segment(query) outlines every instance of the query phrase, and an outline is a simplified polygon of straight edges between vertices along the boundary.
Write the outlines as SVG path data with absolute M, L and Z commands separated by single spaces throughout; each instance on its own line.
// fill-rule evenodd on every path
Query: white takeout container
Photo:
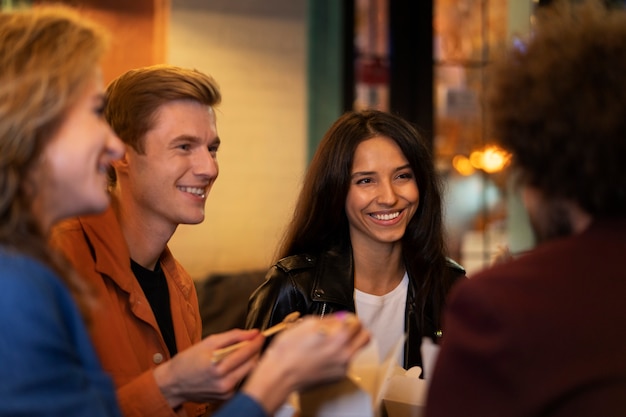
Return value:
M 376 345 L 373 341 L 357 355 L 351 365 L 347 377 L 337 382 L 323 385 L 299 394 L 296 407 L 299 411 L 296 415 L 303 417 L 420 417 L 424 410 L 428 386 L 427 380 L 418 378 L 423 370 L 417 366 L 406 371 L 396 363 L 405 340 L 399 340 L 384 362 L 380 362 Z M 438 348 L 430 339 L 424 338 L 422 345 L 422 353 L 425 375 L 431 375 Z

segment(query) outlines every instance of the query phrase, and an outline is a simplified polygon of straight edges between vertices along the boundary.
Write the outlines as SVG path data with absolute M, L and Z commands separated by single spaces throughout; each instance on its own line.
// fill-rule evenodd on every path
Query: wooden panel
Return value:
M 167 41 L 169 25 L 170 0 L 64 0 L 63 3 L 69 4 L 78 8 L 87 16 L 97 21 L 109 29 L 112 35 L 110 50 L 103 60 L 104 79 L 106 84 L 120 74 L 130 69 L 142 66 L 165 63 L 167 59 Z

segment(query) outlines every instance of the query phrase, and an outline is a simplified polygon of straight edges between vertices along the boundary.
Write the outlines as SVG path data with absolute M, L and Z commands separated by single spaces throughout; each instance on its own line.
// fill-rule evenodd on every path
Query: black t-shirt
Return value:
M 165 275 L 158 261 L 154 271 L 145 268 L 131 259 L 131 268 L 143 291 L 150 305 L 170 354 L 173 357 L 177 352 L 176 344 L 171 312 L 169 292 Z

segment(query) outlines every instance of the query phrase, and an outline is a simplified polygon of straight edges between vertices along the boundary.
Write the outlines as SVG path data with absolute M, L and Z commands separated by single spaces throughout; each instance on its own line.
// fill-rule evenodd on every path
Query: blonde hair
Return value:
M 75 10 L 65 6 L 53 6 L 49 5 L 20 10 L 0 13 L 0 244 L 6 250 L 21 252 L 38 259 L 49 265 L 65 279 L 72 290 L 78 290 L 83 285 L 74 275 L 47 247 L 46 237 L 31 212 L 33 193 L 28 190 L 27 175 L 37 162 L 43 150 L 84 90 L 105 51 L 108 41 L 106 31 L 83 17 Z

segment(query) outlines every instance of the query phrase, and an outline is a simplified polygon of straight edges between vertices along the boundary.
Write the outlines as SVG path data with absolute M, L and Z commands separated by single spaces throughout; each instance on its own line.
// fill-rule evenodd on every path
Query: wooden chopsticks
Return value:
M 300 316 L 300 312 L 292 312 L 285 317 L 283 321 L 261 332 L 266 337 L 273 335 L 285 329 L 297 321 Z M 248 341 L 242 341 L 226 347 L 214 351 L 212 356 L 212 362 L 216 363 L 220 361 L 229 354 L 240 348 L 248 343 Z

